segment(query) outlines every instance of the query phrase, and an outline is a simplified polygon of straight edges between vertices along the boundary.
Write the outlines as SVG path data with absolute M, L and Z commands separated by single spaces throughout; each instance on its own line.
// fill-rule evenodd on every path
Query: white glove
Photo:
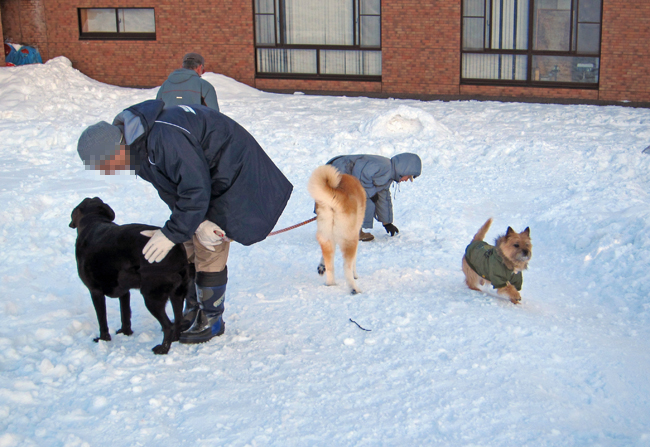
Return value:
M 141 231 L 141 234 L 151 238 L 144 247 L 142 252 L 145 258 L 149 263 L 160 262 L 164 259 L 170 250 L 174 247 L 175 243 L 170 240 L 164 235 L 160 229 L 156 230 L 149 230 Z
M 208 220 L 205 220 L 200 224 L 195 233 L 198 240 L 205 248 L 211 251 L 215 251 L 213 246 L 221 244 L 225 238 L 225 232 L 218 226 L 214 223 Z

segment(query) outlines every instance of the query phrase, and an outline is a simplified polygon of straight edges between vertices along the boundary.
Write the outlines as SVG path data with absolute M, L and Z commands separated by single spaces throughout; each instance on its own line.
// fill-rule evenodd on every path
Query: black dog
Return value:
M 113 223 L 115 212 L 99 198 L 85 198 L 72 212 L 70 227 L 78 230 L 75 253 L 79 276 L 90 292 L 100 328 L 100 335 L 94 341 L 111 339 L 108 329 L 105 296 L 119 298 L 120 304 L 122 327 L 116 332 L 128 335 L 132 334 L 131 326 L 130 289 L 140 289 L 147 308 L 160 323 L 164 334 L 163 343 L 152 348 L 155 354 L 167 354 L 173 341 L 179 341 L 183 302 L 187 292 L 190 279 L 185 249 L 181 244 L 177 244 L 160 263 L 150 263 L 144 258 L 142 251 L 149 238 L 139 233 L 145 230 L 155 230 L 159 227 L 141 224 L 118 225 Z M 165 308 L 168 297 L 171 301 L 174 315 L 174 324 L 169 320 Z

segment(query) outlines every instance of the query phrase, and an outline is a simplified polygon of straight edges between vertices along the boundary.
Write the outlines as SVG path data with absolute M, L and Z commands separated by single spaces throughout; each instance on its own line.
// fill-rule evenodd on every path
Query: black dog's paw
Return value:
M 133 334 L 133 330 L 132 332 L 131 328 L 121 328 L 115 333 L 119 334 L 121 333 L 127 336 L 129 336 Z
M 100 334 L 100 336 L 96 338 L 93 339 L 93 341 L 97 343 L 100 340 L 107 341 L 111 341 L 111 337 L 109 333 L 104 333 L 106 334 Z
M 165 355 L 169 352 L 170 346 L 166 346 L 163 344 L 159 345 L 158 345 L 153 348 L 152 349 L 153 353 L 159 355 Z
M 325 273 L 326 269 L 324 264 L 320 263 L 317 268 L 318 274 L 322 276 Z

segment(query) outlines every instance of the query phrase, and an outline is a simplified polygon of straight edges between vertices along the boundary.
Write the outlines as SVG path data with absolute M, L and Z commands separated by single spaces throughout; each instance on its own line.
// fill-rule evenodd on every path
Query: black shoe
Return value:
M 204 343 L 217 336 L 222 335 L 225 331 L 225 322 L 223 322 L 222 315 L 220 314 L 210 319 L 202 309 L 197 314 L 196 318 L 190 329 L 181 333 L 179 342 L 185 344 L 193 344 Z
M 181 321 L 181 332 L 187 331 L 192 325 L 200 308 L 197 302 L 194 306 L 188 306 L 186 302 L 185 310 L 183 312 L 183 317 Z

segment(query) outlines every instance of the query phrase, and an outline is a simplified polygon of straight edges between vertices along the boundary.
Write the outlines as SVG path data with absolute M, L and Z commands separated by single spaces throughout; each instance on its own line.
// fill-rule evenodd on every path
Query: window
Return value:
M 461 78 L 463 83 L 479 83 L 542 86 L 572 86 L 597 88 L 599 79 L 602 0 L 463 0 Z
M 380 80 L 381 72 L 381 27 L 380 0 L 255 0 L 255 22 L 256 68 L 258 77 L 286 77 L 319 78 L 365 77 L 374 80 Z
M 90 39 L 113 40 L 117 39 L 128 40 L 156 40 L 154 8 L 80 8 L 78 10 L 80 39 Z

